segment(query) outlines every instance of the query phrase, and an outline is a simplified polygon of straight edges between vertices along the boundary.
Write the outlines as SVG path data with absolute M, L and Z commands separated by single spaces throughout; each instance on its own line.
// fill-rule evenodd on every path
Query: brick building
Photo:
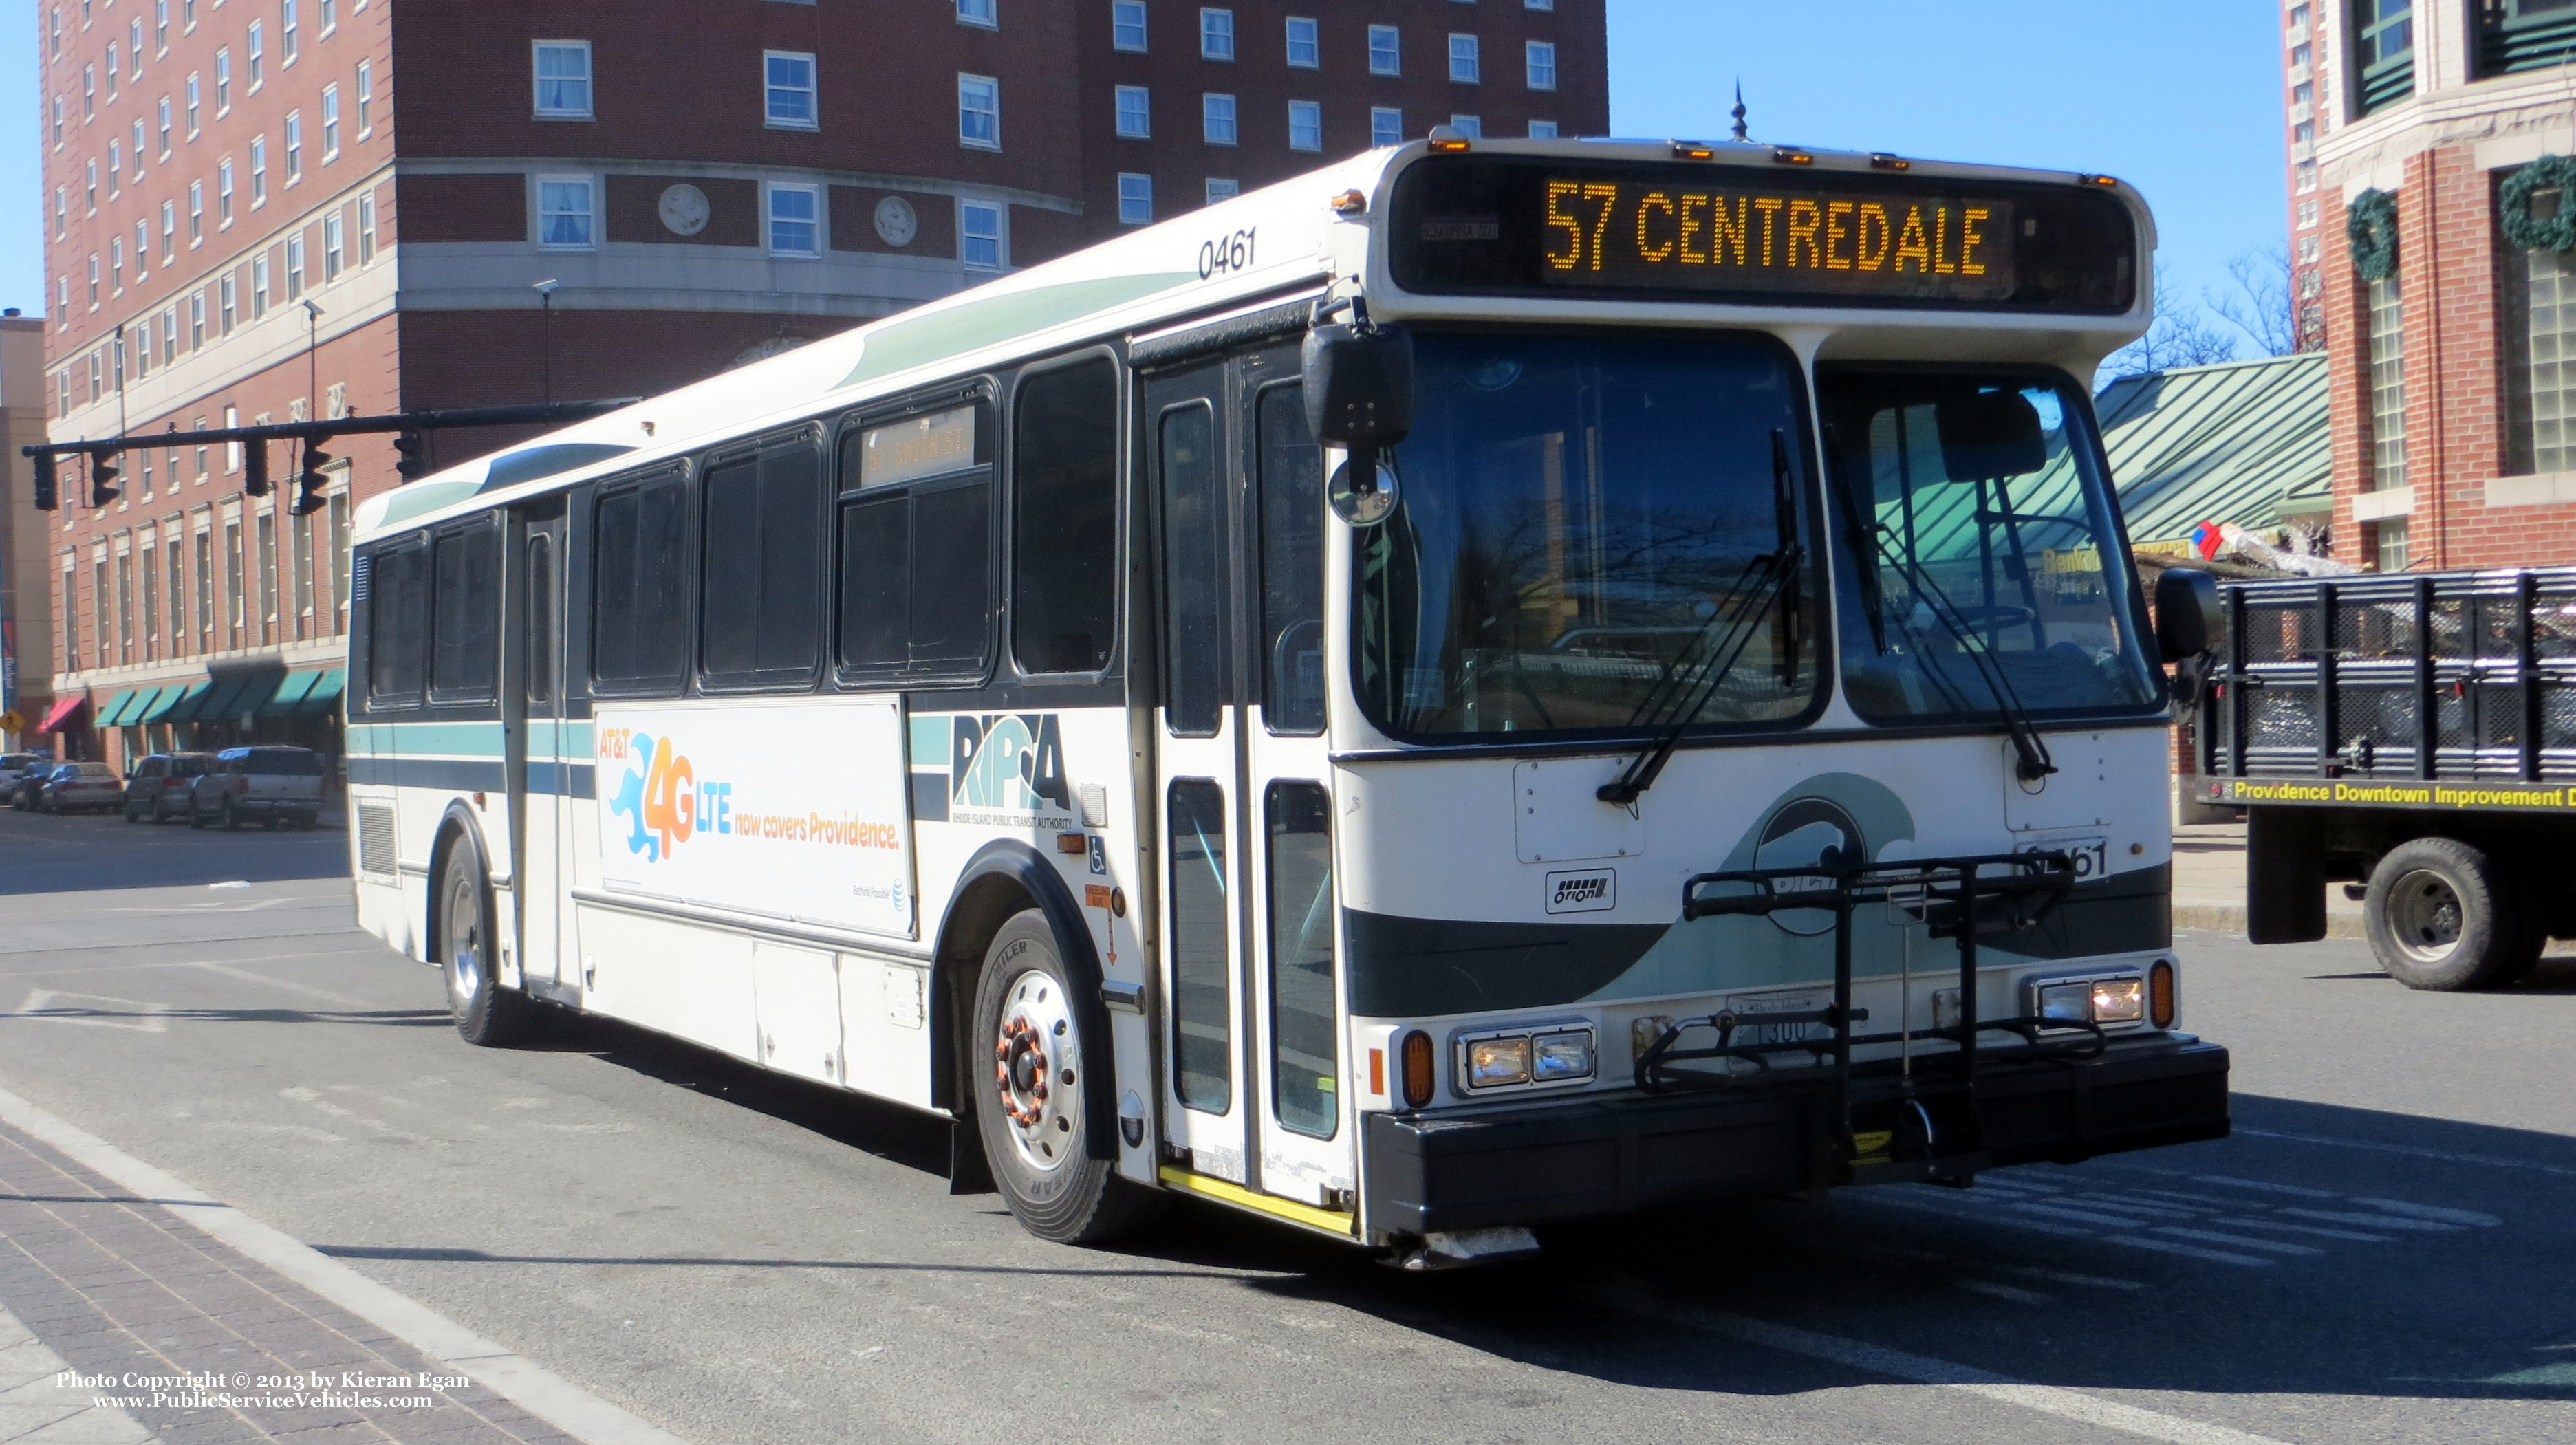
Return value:
M 637 0 L 615 7 L 537 0 L 397 6 L 388 0 L 39 0 L 48 298 L 44 392 L 53 439 L 661 391 L 1352 152 L 1449 123 L 1492 135 L 1602 133 L 1608 124 L 1604 0 L 1247 0 Z M 105 506 L 93 507 L 84 468 L 64 468 L 64 510 L 40 523 L 57 663 L 48 718 L 71 754 L 118 760 L 146 747 L 289 738 L 329 748 L 346 611 L 346 526 L 353 501 L 398 482 L 389 438 L 353 435 L 328 444 L 322 509 L 295 514 L 296 444 L 270 445 L 271 494 L 247 497 L 240 447 L 130 451 Z M 519 436 L 438 432 L 433 460 L 448 466 Z
M 2291 138 L 2293 262 L 2304 322 L 2330 354 L 2335 555 L 2382 570 L 2485 567 L 2576 561 L 2576 367 L 2576 285 L 2576 254 L 2511 241 L 2507 223 L 2555 216 L 2563 202 L 2554 184 L 2516 202 L 2513 177 L 2547 158 L 2576 154 L 2576 97 L 2565 68 L 2576 59 L 2576 13 L 2561 0 L 2486 0 L 2437 6 L 2400 0 L 2295 0 L 2283 9 Z

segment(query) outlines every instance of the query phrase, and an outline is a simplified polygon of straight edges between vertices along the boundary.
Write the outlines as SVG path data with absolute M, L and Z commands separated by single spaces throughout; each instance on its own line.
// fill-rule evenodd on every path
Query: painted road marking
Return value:
M 2258 1228 L 2359 1242 L 2378 1243 L 2388 1242 L 2391 1236 L 2354 1231 L 2233 1216 L 2217 1216 L 2211 1222 L 2239 1227 Z
M 2503 1223 L 2500 1218 L 2479 1212 L 2371 1197 L 2355 1196 L 2353 1202 L 2401 1214 L 2463 1226 L 2494 1227 Z
M 2053 1297 L 2043 1293 L 1990 1281 L 1963 1278 L 1951 1281 L 1960 1289 L 2013 1302 L 2029 1305 L 2040 1305 L 2052 1302 Z
M 2335 1192 L 2263 1181 L 2250 1180 L 2228 1176 L 2204 1174 L 2190 1176 L 2200 1182 L 2268 1193 L 2315 1199 L 2331 1199 L 2339 1197 Z
M 2543 1173 L 2559 1177 L 2576 1178 L 2576 1168 L 2500 1156 L 2455 1153 L 2413 1146 L 2241 1127 L 2233 1129 L 2234 1135 L 2266 1138 L 2317 1145 L 2391 1154 L 2447 1162 Z
M 2159 1234 L 2209 1243 L 2253 1248 L 2287 1255 L 2310 1256 L 2320 1255 L 2325 1252 L 2317 1247 L 2219 1232 L 2164 1225 L 2157 1230 Z
M 2045 1414 L 2178 1445 L 2285 1445 L 2276 1439 L 2142 1407 L 2077 1390 L 2036 1384 L 1985 1370 L 1850 1339 L 1657 1299 L 1636 1281 L 1621 1280 L 1599 1297 L 1611 1307 L 1705 1332 L 1901 1380 L 1942 1387 Z
M 2273 1261 L 2264 1257 L 2206 1248 L 2142 1236 L 2116 1235 L 2105 1237 L 2107 1242 L 2169 1254 L 2244 1267 L 2269 1266 Z

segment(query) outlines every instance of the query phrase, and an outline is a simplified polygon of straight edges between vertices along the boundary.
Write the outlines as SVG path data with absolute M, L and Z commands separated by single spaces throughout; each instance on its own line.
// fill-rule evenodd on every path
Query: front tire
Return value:
M 503 987 L 498 978 L 490 889 L 479 849 L 470 838 L 460 837 L 449 851 L 441 879 L 438 941 L 451 1009 L 460 1036 L 476 1046 L 499 1047 L 511 1043 L 525 1031 L 531 1005 L 525 994 Z
M 1070 976 L 1043 913 L 1033 907 L 1006 920 L 988 948 L 980 975 L 966 1054 L 966 1075 L 974 1090 L 971 1103 L 990 1171 L 1013 1216 L 1032 1234 L 1057 1242 L 1092 1246 L 1132 1233 L 1150 1224 L 1165 1202 L 1161 1196 L 1117 1175 L 1114 1157 L 1093 1158 L 1093 1131 L 1117 1127 L 1088 1108 L 1088 1069 L 1111 1067 L 1109 1041 L 1087 1037 L 1070 991 Z
M 2451 838 L 2417 838 L 2391 848 L 2374 869 L 2366 891 L 2365 920 L 2369 942 L 2385 972 L 2413 989 L 2456 991 L 2493 986 L 2525 973 L 2546 942 L 2537 929 L 2526 927 L 2508 880 L 2483 851 Z

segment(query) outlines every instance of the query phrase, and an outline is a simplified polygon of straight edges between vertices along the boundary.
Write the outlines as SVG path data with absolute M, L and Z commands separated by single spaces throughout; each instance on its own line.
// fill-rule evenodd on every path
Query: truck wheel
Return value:
M 438 936 L 443 967 L 456 1028 L 469 1043 L 487 1047 L 506 1046 L 525 1031 L 531 1004 L 524 994 L 502 987 L 497 976 L 490 891 L 479 850 L 470 838 L 460 837 L 447 855 L 442 881 Z
M 1092 1129 L 1114 1130 L 1113 1120 L 1094 1118 L 1085 1106 L 1087 1069 L 1111 1067 L 1107 1039 L 1087 1039 L 1067 988 L 1068 973 L 1042 911 L 1030 908 L 1005 921 L 987 951 L 979 979 L 966 1060 L 966 1077 L 978 1085 L 970 1099 L 991 1173 L 1012 1214 L 1030 1233 L 1056 1242 L 1097 1245 L 1148 1225 L 1165 1202 L 1161 1196 L 1117 1175 L 1114 1159 L 1092 1157 Z
M 2544 940 L 2523 924 L 2507 881 L 2483 851 L 2453 839 L 2417 837 L 2390 850 L 2373 871 L 2366 893 L 2365 916 L 2369 942 L 2385 972 L 2411 988 L 2451 992 L 2494 985 L 2525 971 Z

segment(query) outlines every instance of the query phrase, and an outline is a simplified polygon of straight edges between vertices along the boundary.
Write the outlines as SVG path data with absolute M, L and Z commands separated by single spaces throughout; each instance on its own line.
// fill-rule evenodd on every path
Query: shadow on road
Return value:
M 238 833 L 194 831 L 181 824 L 126 824 L 119 815 L 40 815 L 0 807 L 0 896 L 138 888 L 199 886 L 236 880 L 254 883 L 349 877 L 351 866 L 346 835 L 338 830 L 246 829 Z

